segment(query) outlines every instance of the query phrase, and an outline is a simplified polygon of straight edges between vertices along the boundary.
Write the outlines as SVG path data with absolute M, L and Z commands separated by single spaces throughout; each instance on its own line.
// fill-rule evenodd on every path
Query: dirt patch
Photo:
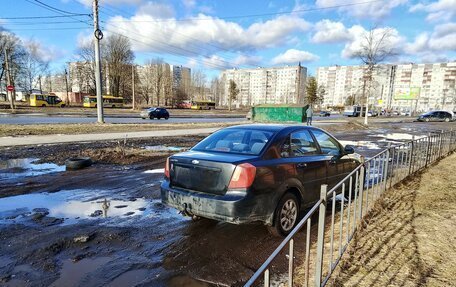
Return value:
M 185 149 L 191 147 L 204 138 L 204 134 L 200 136 L 192 136 L 170 137 L 142 139 L 130 139 L 115 141 L 108 141 L 106 142 L 100 141 L 88 143 L 82 143 L 47 145 L 40 145 L 28 147 L 0 148 L 0 160 L 20 158 L 39 158 L 41 162 L 51 162 L 59 164 L 63 164 L 67 158 L 81 156 L 88 156 L 98 163 L 107 164 L 132 164 L 154 162 L 162 159 L 169 155 L 172 151 L 152 151 L 144 149 L 147 146 L 177 146 Z
M 26 125 L 4 124 L 0 125 L 0 137 L 9 137 L 33 135 L 64 134 L 84 134 L 101 133 L 124 132 L 146 131 L 161 130 L 188 129 L 220 127 L 225 127 L 234 125 L 240 123 L 232 122 L 220 122 L 216 123 L 183 123 L 161 124 L 158 125 L 153 123 L 129 124 L 112 124 L 108 123 L 102 124 L 93 123 L 77 124 L 50 124 Z
M 456 277 L 456 213 L 456 177 L 453 172 L 456 167 L 456 155 L 454 154 L 440 162 L 421 175 L 417 175 L 408 182 L 385 193 L 385 198 L 377 204 L 372 212 L 364 221 L 365 228 L 356 235 L 341 263 L 340 268 L 331 280 L 332 286 L 452 286 Z

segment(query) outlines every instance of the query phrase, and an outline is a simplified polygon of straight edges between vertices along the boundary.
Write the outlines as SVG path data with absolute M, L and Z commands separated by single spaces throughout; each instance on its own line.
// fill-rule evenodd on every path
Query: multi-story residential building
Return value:
M 422 64 L 410 64 L 394 65 L 388 64 L 380 65 L 375 69 L 371 85 L 367 78 L 367 72 L 365 66 L 335 66 L 318 68 L 317 73 L 318 84 L 324 86 L 326 91 L 323 106 L 343 106 L 354 102 L 358 104 L 365 104 L 365 95 L 367 95 L 370 106 L 387 109 L 414 111 L 426 111 L 432 109 L 444 109 L 453 110 L 456 106 L 456 62 L 448 63 Z
M 171 65 L 170 68 L 171 73 L 172 77 L 172 88 L 174 93 L 177 89 L 181 89 L 188 92 L 189 89 L 191 84 L 191 69 L 186 67 L 184 67 L 181 65 Z
M 238 105 L 249 106 L 261 104 L 300 104 L 304 103 L 305 93 L 305 88 L 307 68 L 300 65 L 294 66 L 278 67 L 247 69 L 231 69 L 223 71 L 221 75 L 222 83 L 222 93 L 220 102 L 223 106 L 229 104 L 229 93 L 230 79 L 236 83 L 239 93 L 232 104 Z

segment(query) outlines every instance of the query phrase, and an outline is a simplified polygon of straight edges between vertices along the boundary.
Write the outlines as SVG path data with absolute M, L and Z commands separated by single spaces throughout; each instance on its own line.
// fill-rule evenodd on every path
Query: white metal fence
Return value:
M 276 275 L 275 282 L 287 283 L 289 287 L 293 286 L 296 274 L 305 286 L 325 286 L 353 237 L 363 218 L 383 192 L 409 176 L 421 170 L 434 162 L 456 150 L 456 132 L 450 131 L 436 134 L 430 134 L 426 137 L 414 140 L 395 146 L 390 146 L 373 157 L 365 161 L 335 186 L 328 191 L 326 185 L 322 185 L 320 198 L 293 230 L 281 243 L 244 286 L 252 286 L 259 285 L 270 286 L 271 278 Z M 275 260 L 283 260 L 284 254 L 288 261 L 288 274 L 283 277 L 283 270 L 278 274 L 273 274 Z M 304 240 L 296 241 L 297 233 L 304 228 Z M 312 220 L 317 220 L 314 226 Z

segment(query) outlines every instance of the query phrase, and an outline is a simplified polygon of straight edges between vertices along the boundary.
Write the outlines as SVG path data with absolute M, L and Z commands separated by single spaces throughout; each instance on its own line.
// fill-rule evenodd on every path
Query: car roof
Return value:
M 306 125 L 294 124 L 245 124 L 243 125 L 238 125 L 229 127 L 226 129 L 245 129 L 258 130 L 276 132 L 282 131 L 286 130 L 291 132 L 295 130 L 302 129 L 317 129 L 319 128 L 311 127 Z

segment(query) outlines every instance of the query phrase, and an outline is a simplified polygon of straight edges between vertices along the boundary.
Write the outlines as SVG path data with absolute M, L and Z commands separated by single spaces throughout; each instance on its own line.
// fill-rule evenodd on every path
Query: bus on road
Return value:
M 31 94 L 30 97 L 30 106 L 37 107 L 65 107 L 65 102 L 61 100 L 58 96 L 54 95 L 33 94 Z
M 191 105 L 191 109 L 201 110 L 205 109 L 208 110 L 215 109 L 215 102 L 213 101 L 192 101 Z
M 123 97 L 109 96 L 105 95 L 104 97 L 103 95 L 103 107 L 118 108 L 124 107 L 123 106 L 124 101 Z M 95 96 L 84 96 L 83 99 L 83 106 L 89 108 L 96 108 L 97 106 L 97 97 Z

